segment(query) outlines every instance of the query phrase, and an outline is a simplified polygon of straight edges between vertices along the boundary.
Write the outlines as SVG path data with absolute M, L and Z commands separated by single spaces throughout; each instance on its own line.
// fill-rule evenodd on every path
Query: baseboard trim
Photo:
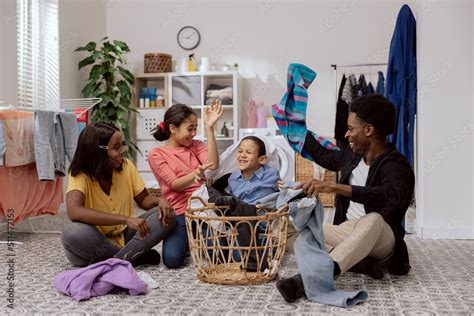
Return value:
M 424 239 L 470 239 L 468 240 L 474 239 L 474 227 L 448 227 L 444 226 L 444 227 L 440 226 L 422 227 L 415 223 L 416 232 L 418 237 Z

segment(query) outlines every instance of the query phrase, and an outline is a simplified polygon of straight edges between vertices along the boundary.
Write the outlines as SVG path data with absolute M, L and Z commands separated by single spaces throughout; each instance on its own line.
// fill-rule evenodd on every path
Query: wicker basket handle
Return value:
M 192 208 L 191 207 L 192 200 L 198 200 L 203 206 L 204 208 L 207 204 L 201 197 L 197 196 L 191 196 L 188 200 L 188 209 Z

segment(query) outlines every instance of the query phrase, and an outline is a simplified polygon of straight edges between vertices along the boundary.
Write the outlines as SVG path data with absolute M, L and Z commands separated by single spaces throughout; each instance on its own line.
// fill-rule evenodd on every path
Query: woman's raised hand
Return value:
M 221 101 L 217 100 L 211 100 L 209 106 L 205 108 L 205 126 L 212 129 L 212 132 L 217 121 L 223 114 L 223 110 L 222 106 Z

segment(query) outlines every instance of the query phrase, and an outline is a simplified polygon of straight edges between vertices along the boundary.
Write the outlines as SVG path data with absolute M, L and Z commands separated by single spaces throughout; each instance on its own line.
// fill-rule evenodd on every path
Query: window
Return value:
M 17 47 L 18 69 L 18 105 L 24 107 L 29 107 L 47 110 L 59 110 L 59 54 L 58 31 L 58 0 L 17 0 Z

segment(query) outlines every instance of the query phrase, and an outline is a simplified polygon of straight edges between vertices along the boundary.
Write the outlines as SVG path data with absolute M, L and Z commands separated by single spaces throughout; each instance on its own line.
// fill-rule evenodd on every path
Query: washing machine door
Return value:
M 285 181 L 287 181 L 292 180 L 290 174 L 290 160 L 288 156 L 287 157 L 287 152 L 283 149 L 281 147 L 277 146 L 277 150 L 279 161 L 280 168 L 279 170 L 281 179 Z

